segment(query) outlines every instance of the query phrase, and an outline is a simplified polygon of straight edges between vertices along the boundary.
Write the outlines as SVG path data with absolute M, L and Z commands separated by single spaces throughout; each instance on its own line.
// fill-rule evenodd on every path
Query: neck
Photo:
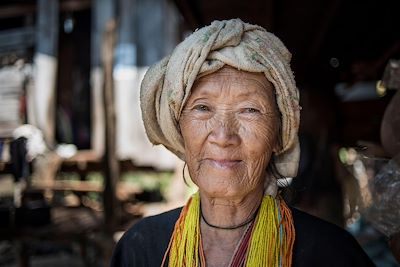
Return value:
M 258 210 L 258 208 L 251 217 L 245 221 L 237 225 L 230 225 L 224 226 L 214 225 L 208 222 L 204 216 L 201 210 L 200 211 L 201 217 L 204 223 L 208 226 L 212 228 L 223 230 L 234 230 L 239 229 L 246 226 L 252 222 L 253 222 L 257 214 Z
M 263 191 L 260 190 L 243 197 L 231 198 L 221 198 L 211 197 L 200 191 L 201 203 L 202 220 L 206 226 L 218 230 L 233 230 L 243 228 L 247 225 L 254 219 L 259 206 L 262 200 L 263 195 Z

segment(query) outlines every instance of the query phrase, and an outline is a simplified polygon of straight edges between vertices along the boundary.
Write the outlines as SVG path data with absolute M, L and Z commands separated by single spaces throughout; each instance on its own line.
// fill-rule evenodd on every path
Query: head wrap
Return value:
M 196 79 L 221 69 L 225 64 L 244 71 L 260 73 L 264 73 L 267 79 L 274 85 L 277 103 L 281 116 L 281 135 L 282 145 L 281 150 L 276 153 L 275 163 L 280 174 L 286 177 L 294 177 L 297 173 L 300 151 L 297 133 L 299 125 L 300 116 L 299 95 L 290 66 L 291 54 L 277 37 L 260 26 L 245 23 L 238 19 L 222 21 L 215 21 L 210 25 L 195 31 L 175 48 L 172 54 L 149 68 L 142 82 L 140 96 L 143 121 L 148 137 L 153 144 L 162 144 L 179 157 L 184 160 L 184 145 L 183 138 L 180 132 L 179 123 L 181 112 L 189 96 L 193 85 Z

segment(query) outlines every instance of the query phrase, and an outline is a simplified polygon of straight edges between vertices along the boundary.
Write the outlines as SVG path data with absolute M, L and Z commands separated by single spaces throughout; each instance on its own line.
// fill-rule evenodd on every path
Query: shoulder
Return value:
M 296 235 L 300 238 L 311 238 L 316 242 L 321 242 L 330 241 L 335 240 L 352 241 L 355 239 L 349 233 L 342 228 L 336 225 L 304 212 L 299 210 L 295 208 L 291 208 L 294 222 L 296 230 Z
M 181 208 L 179 208 L 161 214 L 144 218 L 137 222 L 129 229 L 125 233 L 116 246 L 114 250 L 111 262 L 111 267 L 134 266 L 160 266 L 164 253 L 168 245 L 175 223 L 179 216 Z
M 163 232 L 170 230 L 172 231 L 176 221 L 180 214 L 181 208 L 172 210 L 153 216 L 146 217 L 142 219 L 132 226 L 125 234 L 127 236 L 132 236 L 132 237 L 144 235 L 145 234 L 156 233 L 160 231 Z
M 338 226 L 335 225 L 296 209 L 292 208 L 292 212 L 296 234 L 294 248 L 293 260 L 294 266 L 321 266 L 375 266 L 351 234 Z M 307 262 L 307 265 L 303 265 Z

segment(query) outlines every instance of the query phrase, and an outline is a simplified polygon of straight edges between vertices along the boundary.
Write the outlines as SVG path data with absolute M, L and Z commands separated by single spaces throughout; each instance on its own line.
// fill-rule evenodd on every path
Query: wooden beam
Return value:
M 60 10 L 63 11 L 79 11 L 89 9 L 91 8 L 92 2 L 91 0 L 70 0 L 66 1 L 62 1 L 60 4 Z
M 98 182 L 84 181 L 74 181 L 60 180 L 56 180 L 52 182 L 39 182 L 39 181 L 32 184 L 32 189 L 46 190 L 61 191 L 65 191 L 86 192 L 96 192 L 100 193 L 103 192 L 103 186 L 102 184 Z
M 13 5 L 9 5 L 0 7 L 0 19 L 4 19 L 25 16 L 30 14 L 34 14 L 37 10 L 37 4 L 15 4 Z M 86 10 L 91 8 L 92 2 L 91 0 L 71 0 L 67 1 L 61 1 L 59 9 L 61 12 L 66 12 Z
M 28 14 L 32 14 L 36 12 L 36 8 L 37 9 L 35 4 L 21 4 L 17 5 L 12 5 L 4 6 L 0 8 L 0 19 L 4 19 L 16 17 L 24 16 Z
M 33 47 L 35 43 L 35 28 L 33 27 L 26 27 L 24 28 L 9 30 L 0 31 L 0 50 L 1 52 L 6 51 L 11 51 L 16 49 L 16 47 L 20 48 L 23 47 L 27 48 L 29 47 Z

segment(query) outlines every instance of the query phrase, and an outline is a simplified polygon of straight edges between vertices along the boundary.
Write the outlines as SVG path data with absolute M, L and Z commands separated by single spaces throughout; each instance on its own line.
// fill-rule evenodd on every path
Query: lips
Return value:
M 208 159 L 208 160 L 211 164 L 217 168 L 224 169 L 228 169 L 236 167 L 241 161 L 242 160 L 236 160 L 218 159 Z

